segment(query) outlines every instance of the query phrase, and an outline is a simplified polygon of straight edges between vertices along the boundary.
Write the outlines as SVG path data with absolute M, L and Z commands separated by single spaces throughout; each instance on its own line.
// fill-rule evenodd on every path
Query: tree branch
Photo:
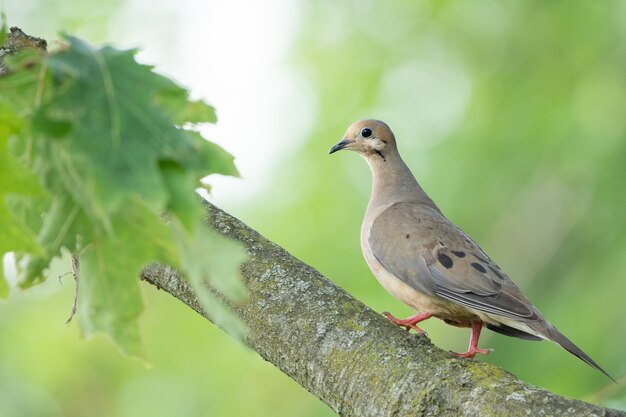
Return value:
M 25 49 L 32 49 L 45 51 L 47 47 L 47 43 L 45 40 L 25 34 L 22 30 L 16 27 L 11 27 L 5 43 L 0 46 L 0 76 L 4 75 L 8 70 L 8 69 L 4 61 L 7 57 L 11 56 Z
M 335 285 L 314 269 L 300 261 L 235 218 L 207 203 L 210 224 L 221 233 L 243 243 L 251 258 L 242 268 L 242 276 L 251 294 L 246 301 L 230 305 L 250 328 L 245 343 L 328 405 L 341 416 L 496 416 L 570 416 L 575 415 L 626 416 L 626 413 L 559 396 L 521 381 L 506 371 L 490 364 L 456 358 L 432 345 L 426 336 L 411 334 L 398 328 Z M 151 265 L 143 271 L 142 278 L 169 293 L 207 318 L 189 285 L 176 271 L 167 266 Z

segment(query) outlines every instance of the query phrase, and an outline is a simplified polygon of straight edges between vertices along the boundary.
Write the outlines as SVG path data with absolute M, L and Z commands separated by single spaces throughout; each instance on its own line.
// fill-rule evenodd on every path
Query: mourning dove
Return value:
M 372 192 L 361 228 L 361 246 L 366 262 L 377 279 L 388 292 L 419 313 L 406 319 L 398 319 L 388 313 L 384 313 L 394 324 L 423 333 L 416 324 L 431 317 L 439 318 L 448 324 L 460 327 L 471 327 L 472 331 L 468 350 L 458 356 L 472 358 L 478 353 L 487 354 L 490 350 L 478 348 L 478 341 L 482 327 L 509 336 L 530 340 L 551 340 L 612 379 L 596 362 L 550 324 L 507 275 L 471 238 L 446 218 L 417 182 L 398 152 L 394 135 L 386 124 L 377 120 L 363 120 L 354 123 L 349 127 L 344 138 L 329 150 L 330 154 L 343 149 L 355 151 L 367 161 L 373 174 Z

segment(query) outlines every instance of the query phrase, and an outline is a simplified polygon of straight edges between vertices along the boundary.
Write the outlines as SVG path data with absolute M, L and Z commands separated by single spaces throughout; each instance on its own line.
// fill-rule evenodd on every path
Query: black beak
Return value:
M 351 141 L 346 140 L 348 139 L 343 139 L 335 145 L 329 150 L 329 154 L 331 154 L 340 150 L 344 149 Z

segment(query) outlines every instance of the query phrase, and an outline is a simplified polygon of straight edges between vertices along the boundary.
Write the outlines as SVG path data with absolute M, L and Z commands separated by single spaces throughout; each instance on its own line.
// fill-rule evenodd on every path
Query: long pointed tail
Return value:
M 612 377 L 589 356 L 579 348 L 576 345 L 549 323 L 544 324 L 548 324 L 542 333 L 549 339 L 553 341 L 592 367 L 603 373 L 605 375 L 615 383 L 617 383 L 615 379 Z

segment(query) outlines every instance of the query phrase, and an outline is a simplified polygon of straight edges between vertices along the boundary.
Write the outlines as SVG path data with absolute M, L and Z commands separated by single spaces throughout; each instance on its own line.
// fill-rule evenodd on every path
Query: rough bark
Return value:
M 221 233 L 243 243 L 251 258 L 242 267 L 242 275 L 251 295 L 246 301 L 231 305 L 250 328 L 245 343 L 328 405 L 341 416 L 529 416 L 626 416 L 626 413 L 559 396 L 543 389 L 525 383 L 504 370 L 489 364 L 454 357 L 432 345 L 426 336 L 411 334 L 395 326 L 338 287 L 313 268 L 303 263 L 238 220 L 207 202 L 209 222 Z M 166 266 L 153 265 L 144 270 L 142 278 L 174 296 L 207 318 L 189 285 L 177 272 Z

